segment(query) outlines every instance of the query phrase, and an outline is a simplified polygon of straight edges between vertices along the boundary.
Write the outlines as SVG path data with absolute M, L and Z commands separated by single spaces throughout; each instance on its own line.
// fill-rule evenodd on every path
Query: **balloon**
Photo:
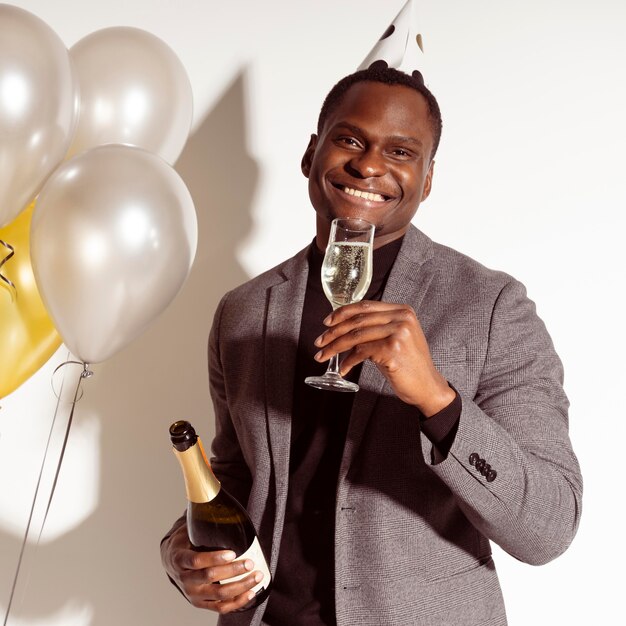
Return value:
M 81 96 L 79 120 L 75 138 L 69 151 L 70 155 L 104 144 L 117 143 L 137 146 L 158 154 L 169 163 L 174 163 L 180 154 L 187 139 L 192 121 L 192 94 L 190 82 L 183 65 L 173 51 L 157 37 L 140 29 L 128 27 L 113 27 L 94 32 L 77 42 L 69 51 L 77 72 Z
M 0 227 L 10 223 L 33 199 L 47 178 L 63 159 L 71 142 L 77 117 L 78 97 L 76 81 L 67 49 L 53 30 L 37 17 L 26 11 L 10 5 L 0 4 Z
M 32 205 L 24 211 L 9 225 L 0 229 L 0 239 L 14 248 L 14 254 L 0 269 L 0 273 L 14 284 L 14 289 L 4 281 L 0 281 L 0 398 L 11 393 L 47 362 L 61 343 L 61 339 L 46 311 L 37 289 L 31 265 L 29 250 L 29 234 L 32 210 Z M 0 244 L 0 261 L 10 253 L 9 249 Z
M 107 145 L 92 149 L 66 162 L 51 176 L 40 193 L 31 226 L 31 254 L 36 280 L 47 308 L 67 347 L 83 362 L 95 363 L 105 360 L 137 337 L 177 294 L 188 275 L 197 246 L 197 221 L 191 196 L 180 176 L 157 155 L 138 148 L 120 145 Z

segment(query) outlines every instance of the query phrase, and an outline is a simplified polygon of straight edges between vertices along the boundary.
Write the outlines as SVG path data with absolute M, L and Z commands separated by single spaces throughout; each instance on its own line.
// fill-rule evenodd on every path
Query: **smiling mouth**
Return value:
M 384 202 L 390 199 L 390 197 L 377 193 L 355 189 L 344 185 L 336 184 L 335 187 L 340 190 L 349 195 L 363 198 L 363 199 L 375 202 Z

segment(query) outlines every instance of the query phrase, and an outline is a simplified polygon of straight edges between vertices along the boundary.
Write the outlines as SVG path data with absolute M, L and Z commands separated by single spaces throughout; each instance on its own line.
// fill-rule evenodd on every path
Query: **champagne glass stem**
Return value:
M 329 373 L 335 374 L 340 377 L 339 366 L 339 354 L 335 354 L 330 360 L 326 372 Z

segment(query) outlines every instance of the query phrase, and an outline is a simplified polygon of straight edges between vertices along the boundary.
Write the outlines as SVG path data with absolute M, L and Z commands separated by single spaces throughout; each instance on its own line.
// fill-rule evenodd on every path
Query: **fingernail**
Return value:
M 314 357 L 315 360 L 319 360 L 321 359 L 322 351 L 320 351 L 316 353 Z
M 332 315 L 329 315 L 323 320 L 323 324 L 326 325 L 330 325 L 332 320 Z
M 320 336 L 314 341 L 314 345 L 319 346 L 321 345 L 322 341 L 322 337 Z
M 247 598 L 249 601 L 253 600 L 256 596 L 256 592 L 252 591 L 251 590 L 248 594 Z
M 222 554 L 222 556 L 223 560 L 227 561 L 231 561 L 235 559 L 236 557 L 236 553 L 232 551 L 227 551 Z
M 253 568 L 254 570 L 254 563 L 252 560 L 248 559 L 246 559 L 244 565 L 246 570 L 251 571 Z
M 255 575 L 254 579 L 256 583 L 260 583 L 263 579 L 264 576 L 263 575 L 261 572 L 257 572 Z

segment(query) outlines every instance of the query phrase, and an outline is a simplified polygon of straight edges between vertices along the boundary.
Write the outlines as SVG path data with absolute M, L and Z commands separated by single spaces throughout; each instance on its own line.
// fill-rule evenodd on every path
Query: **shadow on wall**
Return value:
M 98 418 L 101 430 L 101 470 L 98 509 L 77 528 L 37 549 L 23 603 L 16 597 L 11 616 L 26 625 L 32 620 L 42 621 L 70 606 L 91 608 L 90 626 L 187 625 L 213 623 L 207 612 L 192 608 L 168 581 L 162 569 L 158 550 L 160 539 L 184 508 L 184 487 L 176 461 L 170 451 L 168 427 L 175 419 L 186 418 L 194 422 L 207 445 L 213 435 L 213 415 L 208 390 L 206 352 L 209 329 L 216 306 L 224 292 L 247 279 L 237 261 L 234 250 L 251 229 L 250 207 L 258 180 L 258 167 L 247 152 L 245 109 L 245 72 L 239 74 L 190 139 L 176 167 L 193 195 L 199 223 L 198 251 L 190 277 L 176 300 L 143 336 L 110 360 L 93 367 L 95 375 L 84 383 L 84 397 L 77 406 L 75 420 L 79 423 L 81 415 Z M 0 576 L 3 597 L 8 597 L 15 566 L 3 559 Z M 0 554 L 18 554 L 19 539 L 0 533 Z M 64 489 L 62 470 L 58 490 Z

